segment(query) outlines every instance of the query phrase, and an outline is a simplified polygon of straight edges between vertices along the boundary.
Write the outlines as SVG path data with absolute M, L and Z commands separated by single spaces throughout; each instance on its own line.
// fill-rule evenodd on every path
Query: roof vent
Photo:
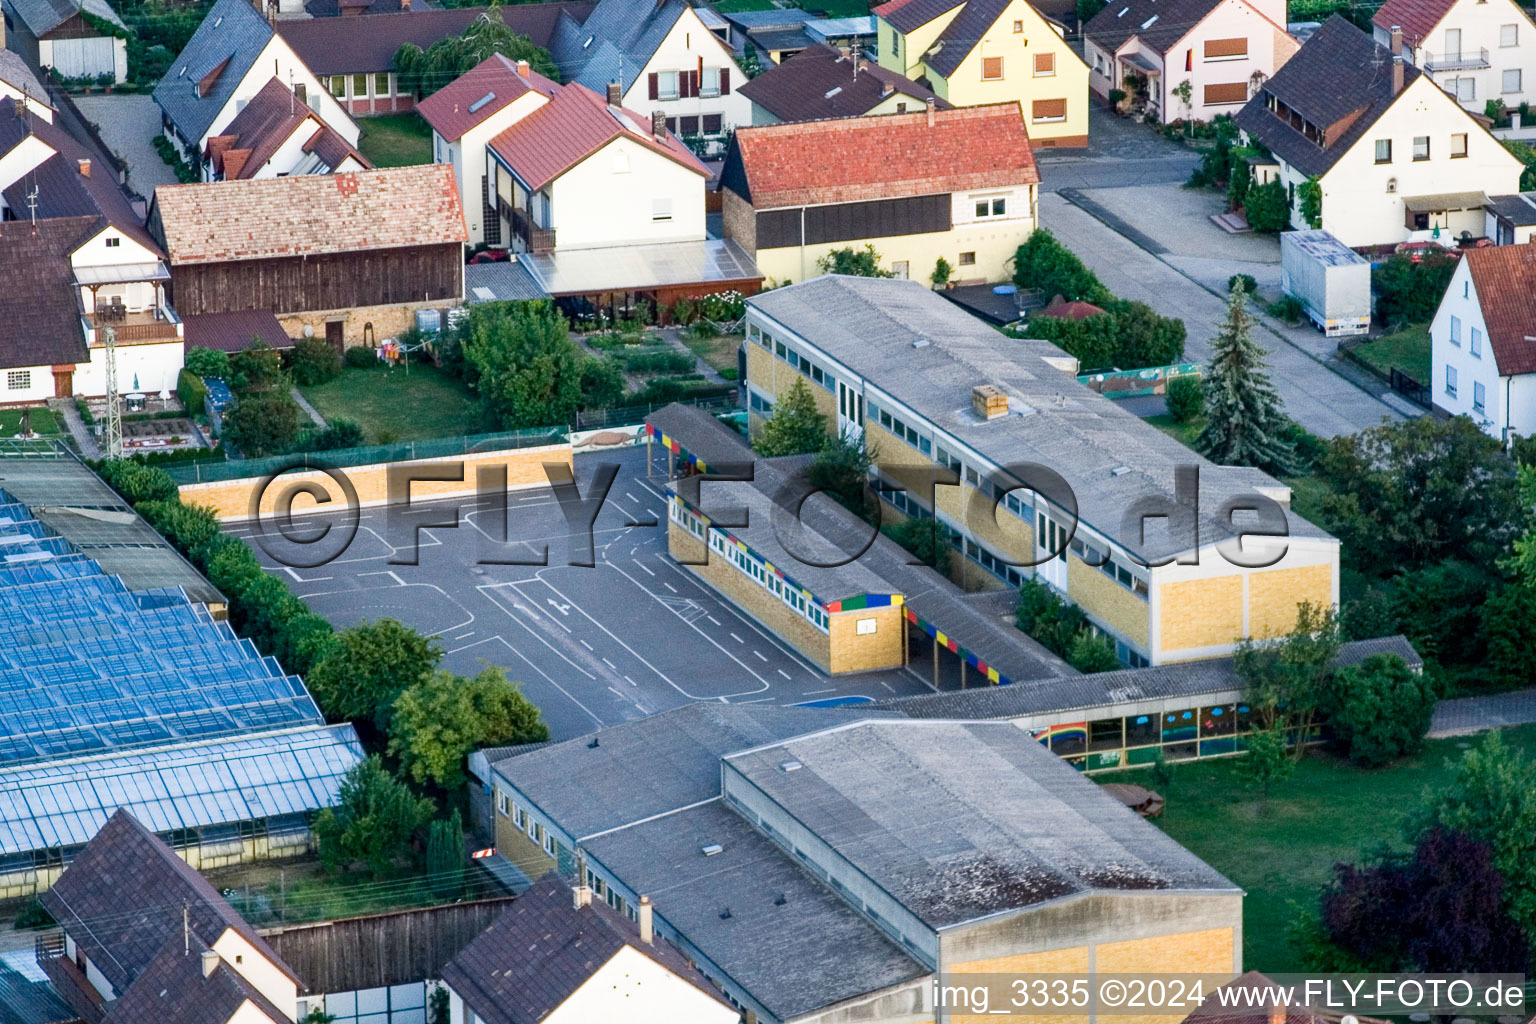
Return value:
M 1120 10 L 1117 15 L 1117 18 L 1121 18 L 1125 16 L 1126 12 L 1127 14 L 1129 9 L 1130 8 L 1126 7 Z
M 600 741 L 598 737 L 595 736 L 587 745 L 589 749 L 596 749 L 600 747 Z
M 589 47 L 595 39 L 595 35 L 587 38 L 582 45 L 582 48 L 585 49 Z
M 468 108 L 468 113 L 473 114 L 477 112 L 495 99 L 495 92 L 490 92 L 473 102 Z
M 720 919 L 724 920 L 728 920 L 732 918 L 732 914 L 730 908 L 726 907 L 719 914 Z
M 220 16 L 214 20 L 212 28 L 217 29 L 221 24 L 224 17 Z
M 702 854 L 707 857 L 711 857 L 719 854 L 723 852 L 723 845 L 716 843 L 708 844 L 701 847 Z
M 972 396 L 973 410 L 978 417 L 989 421 L 1007 415 L 1009 408 L 1008 396 L 995 385 L 986 384 L 973 387 Z
M 802 763 L 797 760 L 786 760 L 780 764 L 781 770 L 787 773 L 799 770 L 803 767 Z
M 842 86 L 837 86 L 824 93 L 824 99 L 830 99 L 834 97 L 842 91 Z
M 1141 24 L 1140 28 L 1143 30 L 1147 29 L 1158 20 L 1159 15 L 1155 14 Z
M 1118 477 L 1130 473 L 1131 471 L 1130 467 L 1122 465 L 1111 470 L 1111 476 Z
M 922 348 L 930 345 L 929 339 L 923 338 L 918 338 L 911 343 L 913 348 Z

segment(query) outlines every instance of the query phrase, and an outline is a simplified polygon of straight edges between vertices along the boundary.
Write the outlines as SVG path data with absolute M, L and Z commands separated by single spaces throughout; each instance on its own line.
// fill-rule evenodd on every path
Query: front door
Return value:
M 1447 29 L 1445 33 L 1445 60 L 1450 61 L 1459 61 L 1461 54 L 1461 29 Z
M 338 353 L 342 353 L 345 347 L 344 332 L 345 321 L 337 320 L 326 322 L 326 340 L 335 348 Z
M 1043 512 L 1037 512 L 1036 548 L 1035 557 L 1039 561 L 1036 567 L 1037 577 L 1061 592 L 1066 592 L 1068 584 L 1068 569 L 1066 553 L 1069 536 L 1067 529 Z
M 72 384 L 72 378 L 74 370 L 74 366 L 56 366 L 51 369 L 54 380 L 55 397 L 62 398 L 68 398 L 73 397 Z

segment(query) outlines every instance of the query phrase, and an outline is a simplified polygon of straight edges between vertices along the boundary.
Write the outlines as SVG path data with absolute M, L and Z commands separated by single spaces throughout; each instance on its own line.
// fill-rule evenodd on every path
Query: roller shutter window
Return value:
M 1215 60 L 1225 60 L 1246 58 L 1248 53 L 1247 38 L 1239 38 L 1219 39 L 1207 40 L 1204 44 L 1204 59 L 1208 61 Z
M 1003 57 L 984 57 L 982 63 L 982 80 L 999 80 L 1003 78 Z
M 1205 105 L 1220 105 L 1246 102 L 1248 98 L 1246 82 L 1224 84 L 1209 84 L 1204 87 L 1203 101 Z
M 1036 123 L 1046 123 L 1066 120 L 1067 112 L 1065 98 L 1050 99 L 1036 100 L 1032 102 L 1031 115 L 1032 121 Z
M 1055 52 L 1043 52 L 1034 54 L 1034 76 L 1039 77 L 1052 76 L 1056 74 Z
M 720 95 L 728 95 L 730 92 L 730 72 L 729 68 L 722 68 L 720 71 Z
M 648 99 L 655 100 L 659 98 L 659 77 L 658 73 L 650 73 L 648 77 Z

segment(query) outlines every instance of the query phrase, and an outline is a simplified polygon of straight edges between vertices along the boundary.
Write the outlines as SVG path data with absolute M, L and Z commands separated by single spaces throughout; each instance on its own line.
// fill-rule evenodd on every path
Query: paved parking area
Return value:
M 253 545 L 265 564 L 338 629 L 387 615 L 437 637 L 446 653 L 443 666 L 459 674 L 474 674 L 486 663 L 502 666 L 539 707 L 557 740 L 699 700 L 795 704 L 841 698 L 883 699 L 932 689 L 908 669 L 830 678 L 674 563 L 667 552 L 662 481 L 645 479 L 644 448 L 577 457 L 577 479 L 584 496 L 599 461 L 619 462 L 621 468 L 594 525 L 593 568 L 568 564 L 569 530 L 551 489 L 517 491 L 509 496 L 505 547 L 489 501 L 433 502 L 394 516 L 383 508 L 362 510 L 357 536 L 335 560 L 314 569 L 284 569 L 259 545 Z M 456 528 L 421 528 L 418 565 L 409 565 L 412 523 L 451 520 L 456 507 L 461 524 Z M 532 561 L 547 544 L 548 566 L 476 564 L 486 556 Z M 338 526 L 340 516 L 312 516 L 298 521 L 300 531 Z M 251 540 L 250 526 L 231 530 Z
M 77 95 L 74 100 L 84 116 L 96 124 L 102 138 L 118 157 L 127 162 L 130 187 L 148 200 L 157 185 L 177 184 L 174 171 L 162 160 L 152 144 L 152 139 L 161 132 L 161 112 L 149 94 L 113 94 Z

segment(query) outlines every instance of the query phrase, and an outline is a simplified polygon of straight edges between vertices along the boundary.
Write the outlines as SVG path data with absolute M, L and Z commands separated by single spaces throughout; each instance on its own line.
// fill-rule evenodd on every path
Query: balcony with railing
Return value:
M 82 314 L 88 342 L 92 346 L 103 343 L 100 333 L 103 328 L 110 327 L 115 330 L 115 341 L 120 344 L 172 342 L 182 337 L 182 323 L 169 304 L 162 304 L 151 310 L 133 311 L 104 303 L 96 312 Z
M 556 248 L 556 230 L 552 228 L 544 228 L 536 226 L 526 210 L 515 208 L 501 201 L 501 214 L 509 220 L 513 235 L 522 241 L 524 250 L 532 252 L 547 252 Z
M 1447 53 L 1435 53 L 1425 52 L 1423 56 L 1423 67 L 1430 72 L 1444 71 L 1483 69 L 1490 67 L 1489 52 L 1486 48 Z
M 63 934 L 57 930 L 39 934 L 35 939 L 35 954 L 37 963 L 52 983 L 59 996 L 69 1007 L 71 1011 L 90 1024 L 99 1024 L 112 1004 L 105 1000 L 88 979 L 83 969 L 73 960 L 68 957 Z

